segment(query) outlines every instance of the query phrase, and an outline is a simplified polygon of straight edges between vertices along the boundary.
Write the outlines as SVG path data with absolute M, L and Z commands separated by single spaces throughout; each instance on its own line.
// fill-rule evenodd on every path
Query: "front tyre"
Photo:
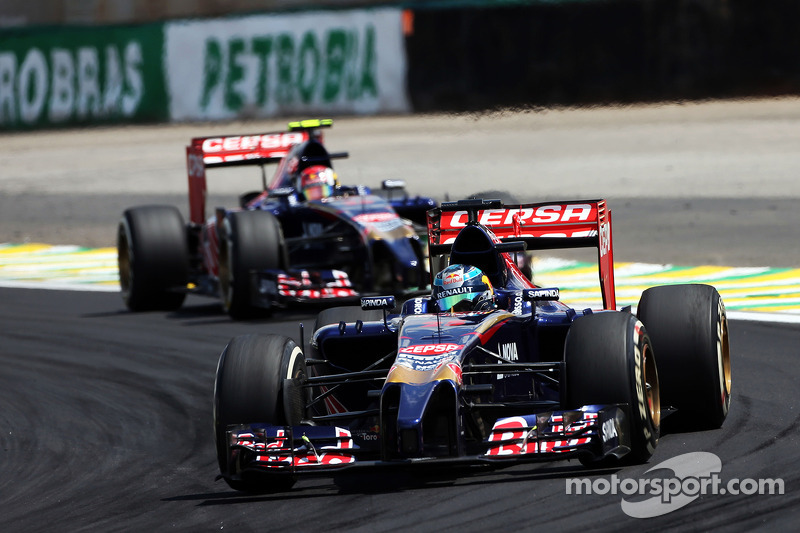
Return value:
M 189 279 L 189 255 L 186 228 L 179 210 L 173 206 L 153 205 L 132 208 L 125 211 L 118 225 L 117 236 L 118 265 L 122 298 L 131 311 L 170 310 L 180 308 L 186 296 L 185 289 Z
M 234 319 L 243 319 L 255 317 L 263 310 L 253 304 L 253 294 L 257 289 L 252 282 L 252 273 L 262 270 L 285 268 L 287 261 L 283 234 L 279 220 L 269 212 L 253 210 L 254 211 L 236 211 L 228 213 L 219 229 L 220 233 L 219 271 L 220 293 L 226 312 Z
M 658 368 L 661 384 L 663 405 L 677 408 L 674 420 L 676 426 L 683 429 L 715 429 L 721 427 L 728 414 L 731 396 L 731 365 L 727 318 L 723 301 L 715 288 L 709 285 L 690 284 L 655 287 L 645 290 L 638 304 L 637 314 L 646 327 L 658 355 Z
M 306 374 L 305 356 L 293 340 L 279 335 L 244 335 L 234 337 L 223 350 L 218 363 L 214 392 L 213 417 L 218 462 L 222 476 L 232 489 L 250 492 L 271 492 L 287 490 L 295 483 L 294 477 L 285 475 L 237 473 L 233 464 L 229 465 L 227 430 L 230 425 L 239 424 L 261 423 L 280 426 L 299 425 L 304 416 L 305 398 L 300 387 L 285 388 L 285 379 L 305 380 Z
M 643 325 L 631 314 L 620 312 L 604 312 L 578 318 L 570 328 L 565 345 L 566 389 L 566 407 L 579 408 L 585 405 L 622 403 L 630 406 L 631 453 L 625 457 L 633 462 L 646 462 L 655 451 L 660 433 L 660 412 L 659 377 L 650 339 Z

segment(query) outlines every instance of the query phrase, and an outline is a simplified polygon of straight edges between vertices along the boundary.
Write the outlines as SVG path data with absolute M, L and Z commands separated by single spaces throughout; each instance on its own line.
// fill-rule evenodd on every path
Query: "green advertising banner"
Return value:
M 163 24 L 107 28 L 41 28 L 25 30 L 4 30 L 0 36 L 0 129 L 20 129 L 119 122 L 162 121 L 167 119 L 167 101 L 162 67 L 163 45 Z
M 60 27 L 5 30 L 0 34 L 0 130 L 9 130 L 152 121 L 219 120 L 322 113 L 355 114 L 402 113 L 411 111 L 406 84 L 407 66 L 400 9 L 367 9 L 363 10 L 272 14 L 208 20 L 193 20 L 135 26 L 101 27 Z
M 166 24 L 165 29 L 165 65 L 172 120 L 212 120 L 326 113 L 376 114 L 410 112 L 406 83 L 407 66 L 400 9 L 367 9 L 362 10 L 262 15 L 205 21 L 200 20 Z

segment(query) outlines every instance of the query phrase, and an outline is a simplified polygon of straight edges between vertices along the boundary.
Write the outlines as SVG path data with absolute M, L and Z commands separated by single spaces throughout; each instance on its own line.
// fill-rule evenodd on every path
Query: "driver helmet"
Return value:
M 330 197 L 333 193 L 338 181 L 337 176 L 333 169 L 322 165 L 313 165 L 301 171 L 299 179 L 299 190 L 304 195 L 306 200 L 318 200 Z
M 470 265 L 454 264 L 449 266 L 437 274 L 434 280 L 432 295 L 432 299 L 436 302 L 440 312 L 463 312 L 486 311 L 496 308 L 494 290 L 489 279 L 479 268 Z

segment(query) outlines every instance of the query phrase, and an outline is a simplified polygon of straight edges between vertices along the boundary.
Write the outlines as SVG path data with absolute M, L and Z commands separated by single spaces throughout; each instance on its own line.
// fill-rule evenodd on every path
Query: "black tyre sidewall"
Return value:
M 189 279 L 189 255 L 186 228 L 179 210 L 173 206 L 154 205 L 131 208 L 125 211 L 118 226 L 117 235 L 118 261 L 123 299 L 130 310 L 139 311 L 164 309 L 169 310 L 181 307 L 186 295 L 178 289 L 185 288 Z
M 262 423 L 282 426 L 300 424 L 302 413 L 287 413 L 284 405 L 283 394 L 284 378 L 303 378 L 306 374 L 305 356 L 292 339 L 278 335 L 244 335 L 232 338 L 221 354 L 218 364 L 214 390 L 213 415 L 217 457 L 221 473 L 225 476 L 227 468 L 227 447 L 226 442 L 228 426 L 235 424 Z M 293 479 L 280 476 L 265 484 L 266 476 L 260 476 L 264 479 L 252 482 L 225 479 L 233 489 L 257 492 L 286 489 L 291 486 Z
M 647 328 L 657 354 L 663 406 L 671 406 L 677 409 L 671 425 L 681 429 L 714 429 L 720 427 L 726 418 L 730 405 L 730 390 L 722 373 L 721 350 L 729 350 L 727 335 L 722 334 L 727 330 L 727 318 L 723 302 L 715 288 L 709 285 L 694 284 L 656 287 L 644 291 L 638 306 L 637 314 Z
M 227 214 L 220 229 L 220 294 L 226 311 L 232 318 L 239 319 L 250 318 L 262 314 L 266 309 L 259 310 L 252 304 L 252 294 L 257 288 L 251 285 L 251 272 L 269 269 L 285 269 L 287 265 L 285 244 L 280 223 L 273 214 L 263 211 L 235 211 Z
M 655 451 L 660 433 L 660 424 L 651 417 L 646 396 L 645 356 L 654 357 L 648 335 L 642 324 L 632 314 L 617 312 L 604 312 L 579 318 L 570 328 L 565 345 L 566 387 L 565 406 L 573 409 L 592 404 L 612 404 L 621 403 L 630 405 L 630 421 L 631 451 L 627 459 L 632 462 L 646 462 Z

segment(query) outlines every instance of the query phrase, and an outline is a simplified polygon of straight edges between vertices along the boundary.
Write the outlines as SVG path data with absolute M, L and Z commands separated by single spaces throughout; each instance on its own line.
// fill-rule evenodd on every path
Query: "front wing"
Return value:
M 251 273 L 251 284 L 256 290 L 251 291 L 254 305 L 268 308 L 276 304 L 284 304 L 290 302 L 316 302 L 324 300 L 339 299 L 346 300 L 358 298 L 359 294 L 354 289 L 347 273 L 339 270 L 320 270 L 316 271 L 300 270 L 281 271 L 276 269 Z
M 251 302 L 255 307 L 269 308 L 276 305 L 285 305 L 291 303 L 318 303 L 330 301 L 340 301 L 344 304 L 357 303 L 359 298 L 366 295 L 357 291 L 354 287 L 347 273 L 340 270 L 266 270 L 251 272 Z M 405 290 L 405 295 L 410 296 L 420 294 L 421 290 L 412 287 Z
M 424 465 L 463 464 L 487 464 L 503 467 L 522 462 L 557 460 L 577 455 L 591 460 L 599 460 L 609 456 L 622 457 L 630 451 L 630 432 L 628 426 L 628 405 L 589 405 L 578 410 L 556 411 L 498 419 L 482 444 L 484 451 L 474 455 L 459 457 L 417 457 L 387 461 L 380 460 L 380 437 L 377 429 L 352 431 L 348 428 L 329 426 L 275 426 L 264 424 L 248 424 L 229 427 L 227 433 L 228 479 L 239 479 L 243 473 L 266 473 L 291 475 L 322 474 L 354 468 L 405 467 L 414 464 Z

